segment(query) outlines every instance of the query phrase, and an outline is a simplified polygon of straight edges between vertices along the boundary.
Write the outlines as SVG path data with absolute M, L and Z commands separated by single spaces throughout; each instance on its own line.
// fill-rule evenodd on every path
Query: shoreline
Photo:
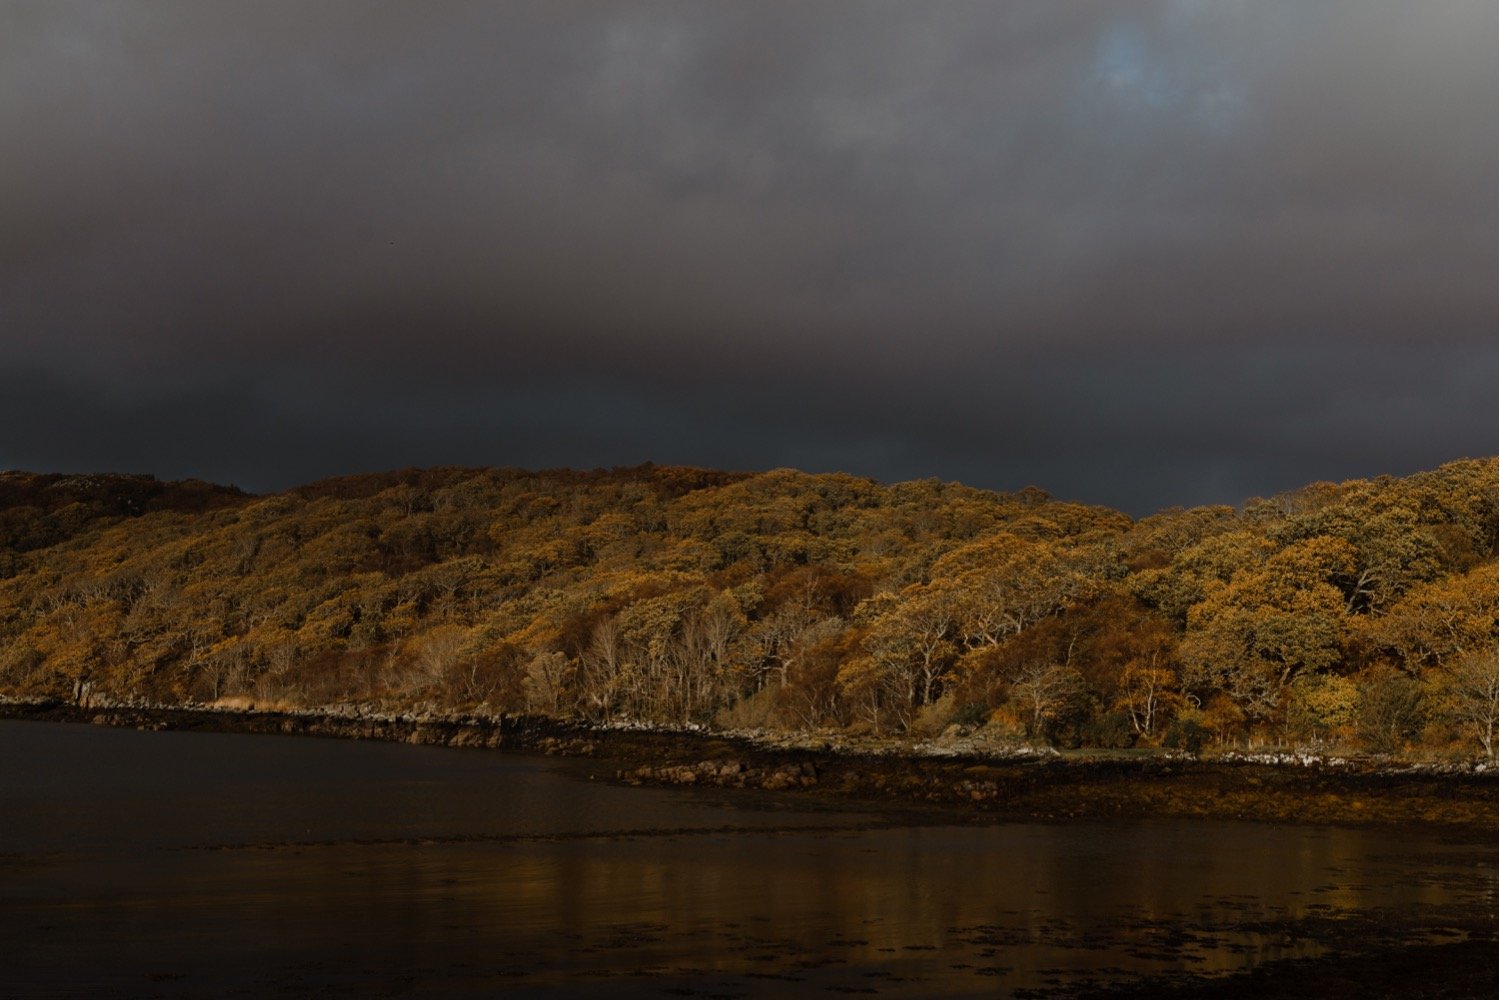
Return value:
M 1422 825 L 1493 838 L 1497 825 L 1495 770 L 1393 766 L 1376 762 L 1269 755 L 1242 755 L 1208 758 L 1161 754 L 1119 757 L 957 748 L 840 745 L 815 737 L 770 738 L 709 731 L 599 725 L 532 716 L 365 715 L 330 712 L 230 710 L 201 706 L 79 705 L 62 702 L 0 699 L 0 719 L 66 722 L 142 729 L 307 736 L 505 750 L 591 758 L 610 764 L 613 778 L 623 783 L 760 789 L 797 794 L 818 801 L 935 812 L 960 821 L 1007 820 L 1059 821 L 1169 817 L 1328 825 Z

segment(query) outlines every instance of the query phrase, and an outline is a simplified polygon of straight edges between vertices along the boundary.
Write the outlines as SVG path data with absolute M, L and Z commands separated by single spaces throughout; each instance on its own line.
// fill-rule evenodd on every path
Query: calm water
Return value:
M 1454 939 L 1484 924 L 1495 905 L 1494 845 L 1451 843 L 1431 834 L 1180 821 L 1056 825 L 912 826 L 874 812 L 811 810 L 793 795 L 621 788 L 590 778 L 602 764 L 492 752 L 278 737 L 136 731 L 0 720 L 0 940 L 6 990 L 21 996 L 435 995 L 440 996 L 793 996 L 853 992 L 890 996 L 1002 996 L 1021 988 L 1056 992 L 1147 975 L 1226 973 L 1265 960 L 1392 943 Z

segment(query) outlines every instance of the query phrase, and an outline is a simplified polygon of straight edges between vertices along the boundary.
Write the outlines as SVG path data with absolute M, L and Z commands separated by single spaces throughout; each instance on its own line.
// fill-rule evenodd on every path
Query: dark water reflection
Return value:
M 854 991 L 887 996 L 1004 995 L 1019 988 L 1055 990 L 1152 974 L 1230 972 L 1267 959 L 1462 934 L 1494 907 L 1494 850 L 1384 831 L 1171 821 L 1073 825 L 901 826 L 878 814 L 811 810 L 775 796 L 621 788 L 588 780 L 591 763 L 468 751 L 301 739 L 128 731 L 0 721 L 0 930 L 8 987 L 33 996 L 420 995 L 816 995 Z

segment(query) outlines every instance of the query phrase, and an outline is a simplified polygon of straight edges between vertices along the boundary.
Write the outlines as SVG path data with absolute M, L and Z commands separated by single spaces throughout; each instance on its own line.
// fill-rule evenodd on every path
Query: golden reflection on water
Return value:
M 820 994 L 826 989 L 877 989 L 882 996 L 976 996 L 1161 974 L 1233 972 L 1262 961 L 1372 943 L 1425 941 L 1432 928 L 1482 926 L 1494 909 L 1494 851 L 1391 831 L 1185 821 L 884 827 L 885 816 L 800 812 L 792 799 L 624 788 L 580 780 L 574 766 L 553 761 L 311 741 L 162 739 L 163 734 L 0 728 L 14 759 L 71 759 L 50 743 L 72 744 L 83 783 L 0 775 L 10 811 L 0 834 L 0 939 L 8 943 L 7 981 L 46 995 L 140 995 L 175 997 L 314 992 L 379 993 L 385 984 L 438 996 L 661 996 L 664 989 L 747 996 Z M 159 771 L 187 748 L 198 774 L 249 775 L 243 783 L 172 782 Z M 132 774 L 153 774 L 150 789 L 132 793 Z
M 404 942 L 403 960 L 451 963 L 455 950 L 526 972 L 525 981 L 539 987 L 633 977 L 794 975 L 808 985 L 847 980 L 851 974 L 879 980 L 885 993 L 962 993 L 981 977 L 995 987 L 1104 973 L 1232 972 L 1269 959 L 1320 953 L 1325 945 L 1298 937 L 1292 924 L 1308 914 L 1406 909 L 1451 900 L 1452 892 L 1366 859 L 1391 843 L 1365 831 L 1309 831 L 1242 824 L 1158 824 L 1116 827 L 921 828 L 816 834 L 714 834 L 433 847 L 363 853 L 317 889 L 303 888 L 323 900 L 325 926 L 358 904 L 386 912 L 384 935 Z M 1328 883 L 1332 871 L 1356 875 L 1357 887 Z

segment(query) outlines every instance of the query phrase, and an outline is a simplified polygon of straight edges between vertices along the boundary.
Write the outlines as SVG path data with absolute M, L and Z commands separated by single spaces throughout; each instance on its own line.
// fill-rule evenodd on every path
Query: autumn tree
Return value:
M 1042 542 L 1032 542 L 1002 531 L 948 553 L 936 561 L 931 569 L 932 587 L 941 588 L 959 641 L 967 649 L 996 645 L 1041 620 L 1061 612 L 1089 594 L 1092 585 L 1053 546 Z
M 884 685 L 897 694 L 890 705 L 900 716 L 903 727 L 910 725 L 914 710 L 932 702 L 942 680 L 954 662 L 957 649 L 952 637 L 957 615 L 955 604 L 957 596 L 953 588 L 943 585 L 915 585 L 904 590 L 898 603 L 876 621 L 864 641 L 864 647 L 885 678 Z
M 1318 537 L 1298 542 L 1269 558 L 1264 565 L 1235 572 L 1229 582 L 1211 585 L 1204 599 L 1189 610 L 1186 635 L 1181 646 L 1187 684 L 1206 692 L 1223 691 L 1251 720 L 1267 718 L 1277 707 L 1286 686 L 1298 673 L 1321 671 L 1339 660 L 1345 605 L 1343 595 L 1331 581 L 1350 572 L 1355 560 L 1351 545 L 1341 540 Z
M 1190 608 L 1204 600 L 1211 589 L 1228 583 L 1236 573 L 1246 572 L 1261 566 L 1276 549 L 1275 544 L 1257 532 L 1242 529 L 1213 533 L 1199 542 L 1179 551 L 1165 567 L 1144 569 L 1131 575 L 1129 585 L 1131 592 L 1181 625 L 1186 623 Z
M 1075 668 L 1043 661 L 1032 661 L 1020 668 L 1009 681 L 1010 699 L 1022 720 L 1027 736 L 1055 742 L 1070 729 L 1075 729 L 1089 711 L 1086 685 L 1081 675 Z
M 1163 717 L 1169 715 L 1181 702 L 1177 675 L 1171 664 L 1159 651 L 1150 651 L 1145 656 L 1128 661 L 1121 673 L 1116 706 L 1126 712 L 1136 733 L 1149 738 L 1156 734 Z
M 1414 587 L 1390 608 L 1387 613 L 1364 624 L 1361 634 L 1377 648 L 1388 651 L 1409 673 L 1426 666 L 1441 666 L 1458 656 L 1493 646 L 1497 633 L 1497 580 L 1495 563 L 1479 565 L 1462 574 L 1446 577 Z
M 1459 731 L 1479 745 L 1486 760 L 1492 763 L 1496 760 L 1497 728 L 1500 724 L 1500 670 L 1497 666 L 1497 651 L 1494 645 L 1487 648 L 1470 649 L 1450 660 L 1438 674 L 1438 709 Z

